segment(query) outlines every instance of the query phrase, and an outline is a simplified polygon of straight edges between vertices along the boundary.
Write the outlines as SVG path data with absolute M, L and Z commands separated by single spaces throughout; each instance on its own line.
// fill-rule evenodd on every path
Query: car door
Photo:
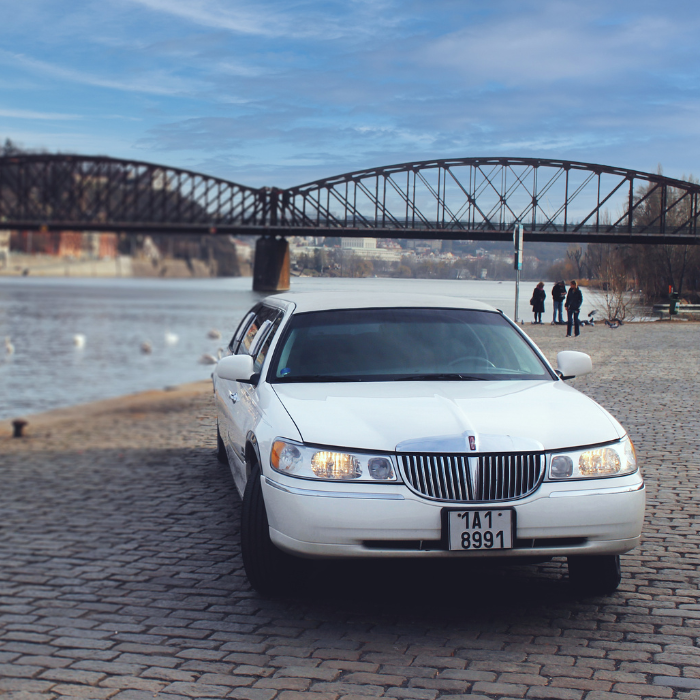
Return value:
M 227 450 L 230 458 L 234 478 L 239 489 L 243 488 L 246 478 L 245 447 L 248 434 L 256 425 L 260 416 L 257 387 L 252 384 L 224 380 L 227 385 L 223 393 L 230 419 Z M 262 304 L 243 332 L 235 354 L 250 354 L 254 359 L 255 372 L 260 373 L 269 344 L 281 321 L 282 311 Z
M 215 374 L 215 394 L 217 405 L 217 413 L 219 424 L 219 430 L 226 449 L 230 464 L 233 471 L 240 471 L 240 455 L 236 453 L 234 446 L 241 441 L 235 438 L 237 427 L 234 421 L 233 409 L 238 398 L 238 383 L 220 378 Z M 237 354 L 241 342 L 254 324 L 257 315 L 262 305 L 258 304 L 249 311 L 239 325 L 227 348 L 227 354 Z
M 259 316 L 260 326 L 248 349 L 248 353 L 254 358 L 254 370 L 257 375 L 261 372 L 270 346 L 278 330 L 284 314 L 281 310 L 263 307 Z M 241 435 L 241 448 L 244 459 L 245 446 L 250 432 L 254 431 L 260 418 L 259 395 L 258 385 L 248 384 L 241 384 L 239 394 L 236 417 Z

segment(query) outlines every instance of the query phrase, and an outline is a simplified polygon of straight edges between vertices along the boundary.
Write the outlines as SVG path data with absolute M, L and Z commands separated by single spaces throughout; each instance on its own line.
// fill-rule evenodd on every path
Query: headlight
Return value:
M 553 454 L 550 461 L 549 476 L 550 480 L 593 478 L 624 475 L 635 472 L 637 468 L 636 454 L 632 441 L 627 437 L 621 441 L 612 445 L 584 450 Z
M 353 452 L 347 452 L 326 447 L 312 447 L 280 439 L 273 443 L 270 460 L 272 468 L 278 472 L 297 477 L 337 481 L 347 481 L 394 482 L 398 481 L 396 468 L 391 456 Z

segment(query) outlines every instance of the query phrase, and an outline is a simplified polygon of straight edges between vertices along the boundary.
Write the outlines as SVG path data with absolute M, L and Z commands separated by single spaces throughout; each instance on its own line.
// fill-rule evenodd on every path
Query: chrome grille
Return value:
M 399 455 L 407 481 L 416 491 L 430 497 L 444 500 L 473 501 L 468 458 L 462 454 L 433 454 L 403 453 Z
M 544 455 L 540 454 L 497 454 L 479 455 L 478 460 L 477 482 L 475 490 L 475 500 L 484 501 L 509 500 L 522 497 L 534 491 L 539 484 L 544 472 Z
M 416 491 L 431 498 L 449 501 L 474 502 L 485 502 L 518 499 L 531 493 L 539 486 L 544 474 L 545 459 L 543 453 L 511 453 L 478 455 L 426 453 L 399 453 L 399 458 L 407 483 Z

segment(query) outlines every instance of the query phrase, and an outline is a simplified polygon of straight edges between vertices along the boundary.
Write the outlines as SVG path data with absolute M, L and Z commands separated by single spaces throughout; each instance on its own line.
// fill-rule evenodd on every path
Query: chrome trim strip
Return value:
M 588 496 L 593 495 L 603 495 L 614 494 L 638 491 L 644 489 L 644 482 L 639 482 L 641 483 L 632 485 L 607 488 L 602 488 L 585 490 L 569 491 L 554 491 L 549 494 L 549 498 Z
M 405 500 L 403 494 L 391 493 L 382 494 L 378 493 L 350 492 L 325 491 L 304 489 L 296 487 L 288 486 L 283 485 L 266 477 L 263 477 L 266 484 L 281 491 L 297 495 L 306 496 L 334 498 L 374 499 L 389 500 Z

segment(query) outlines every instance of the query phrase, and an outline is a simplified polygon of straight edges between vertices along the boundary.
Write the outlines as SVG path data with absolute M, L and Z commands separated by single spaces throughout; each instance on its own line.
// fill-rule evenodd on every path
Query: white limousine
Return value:
M 279 590 L 296 558 L 397 557 L 567 557 L 570 581 L 586 594 L 613 592 L 620 582 L 620 555 L 639 544 L 644 515 L 645 491 L 632 442 L 621 425 L 605 409 L 567 384 L 565 380 L 591 371 L 590 356 L 573 351 L 559 353 L 557 369 L 552 368 L 535 344 L 502 313 L 485 304 L 448 296 L 361 292 L 289 293 L 268 297 L 245 316 L 213 374 L 217 407 L 219 459 L 228 463 L 243 500 L 241 530 L 242 557 L 251 586 L 266 594 Z

